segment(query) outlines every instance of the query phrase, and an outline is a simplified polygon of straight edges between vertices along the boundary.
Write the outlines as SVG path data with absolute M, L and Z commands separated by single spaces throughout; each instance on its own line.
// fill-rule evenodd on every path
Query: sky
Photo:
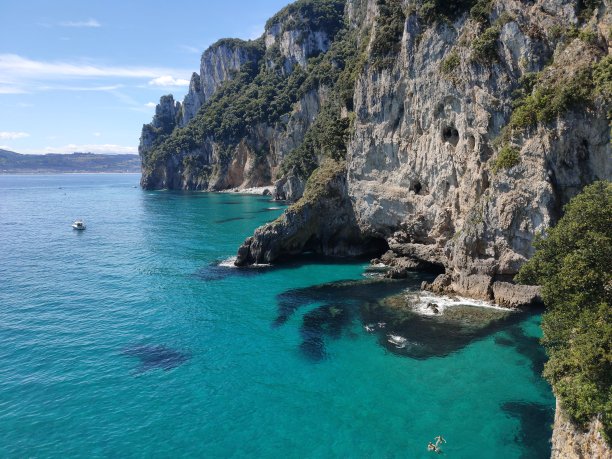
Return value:
M 266 20 L 287 4 L 290 0 L 225 0 L 219 1 L 163 0 L 0 0 L 0 149 L 32 154 L 86 152 L 101 153 L 136 153 L 142 125 L 151 121 L 157 103 L 162 95 L 171 94 L 181 102 L 188 89 L 188 82 L 193 71 L 198 71 L 201 53 L 218 39 L 228 37 L 252 39 L 262 35 Z

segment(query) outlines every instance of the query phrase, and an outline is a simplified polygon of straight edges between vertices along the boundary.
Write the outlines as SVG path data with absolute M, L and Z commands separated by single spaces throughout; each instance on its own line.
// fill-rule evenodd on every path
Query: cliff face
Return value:
M 585 185 L 598 178 L 612 179 L 608 123 L 605 104 L 600 101 L 588 108 L 578 107 L 563 114 L 546 126 L 541 124 L 515 135 L 510 142 L 518 154 L 518 161 L 506 169 L 495 169 L 501 148 L 494 139 L 500 139 L 508 123 L 521 78 L 542 70 L 541 81 L 567 81 L 608 53 L 605 41 L 596 45 L 577 39 L 561 46 L 547 37 L 553 27 L 570 28 L 578 23 L 573 1 L 535 1 L 528 5 L 519 1 L 493 2 L 488 22 L 497 29 L 491 61 L 482 63 L 474 60 L 474 47 L 467 44 L 476 42 L 483 29 L 466 15 L 459 16 L 453 23 L 438 22 L 426 27 L 414 13 L 406 18 L 399 52 L 393 66 L 383 71 L 367 70 L 358 78 L 355 94 L 356 130 L 349 146 L 349 189 L 358 223 L 363 232 L 393 241 L 394 251 L 434 262 L 442 261 L 451 280 L 450 290 L 492 300 L 492 281 L 511 279 L 532 251 L 532 239 L 558 218 L 561 207 Z M 609 12 L 603 9 L 592 22 L 609 34 Z M 452 56 L 455 68 L 444 74 L 444 62 Z M 544 65 L 553 58 L 552 66 Z
M 595 420 L 584 430 L 579 429 L 571 423 L 558 402 L 557 401 L 552 441 L 552 452 L 551 459 L 604 459 L 612 457 L 612 451 L 605 441 L 600 432 L 602 426 L 600 420 Z
M 379 0 L 303 0 L 290 5 L 268 21 L 263 37 L 257 41 L 221 40 L 203 53 L 199 75 L 195 72 L 183 104 L 175 103 L 171 96 L 163 96 L 152 123 L 143 127 L 140 147 L 144 188 L 199 189 L 211 190 L 268 185 L 277 179 L 277 196 L 295 201 L 305 193 L 305 181 L 324 156 L 346 161 L 346 169 L 342 218 L 316 220 L 326 227 L 306 235 L 312 225 L 303 225 L 304 240 L 339 231 L 332 226 L 349 224 L 362 241 L 379 240 L 379 246 L 391 248 L 400 266 L 431 266 L 446 272 L 431 289 L 468 295 L 515 307 L 538 299 L 537 291 L 512 288 L 512 278 L 532 252 L 532 240 L 559 218 L 563 205 L 586 185 L 598 179 L 612 179 L 609 120 L 611 59 L 609 55 L 611 13 L 608 3 L 571 0 L 466 0 L 458 2 Z M 295 253 L 297 249 L 266 250 L 262 230 L 251 245 L 259 254 L 242 251 L 238 263 L 259 260 L 263 252 L 267 261 Z M 322 253 L 342 255 L 344 249 L 314 240 L 307 244 Z M 275 240 L 294 239 L 276 228 Z
M 437 21 L 422 15 L 422 2 L 354 1 L 347 2 L 347 21 L 366 32 L 367 57 L 356 79 L 353 97 L 354 122 L 347 146 L 347 195 L 359 231 L 364 240 L 378 238 L 405 261 L 442 267 L 446 274 L 436 283 L 437 289 L 490 300 L 509 306 L 520 306 L 538 299 L 537 291 L 515 287 L 509 282 L 532 252 L 532 240 L 558 219 L 563 205 L 586 185 L 597 179 L 612 179 L 608 117 L 609 101 L 589 85 L 589 72 L 608 55 L 610 32 L 610 10 L 604 3 L 586 15 L 575 0 L 540 0 L 528 3 L 517 0 L 466 2 L 483 8 L 479 14 L 465 10 L 440 10 Z M 399 23 L 396 45 L 389 43 L 393 22 Z M 581 86 L 588 87 L 587 98 L 572 97 Z M 386 43 L 376 39 L 385 34 Z
M 267 22 L 264 37 L 253 41 L 222 39 L 203 52 L 199 73 L 193 73 L 188 92 L 182 104 L 172 102 L 176 112 L 163 130 L 159 129 L 157 119 L 143 127 L 139 149 L 143 165 L 142 187 L 150 189 L 204 189 L 215 190 L 268 185 L 276 178 L 279 166 L 285 156 L 300 145 L 308 129 L 326 98 L 330 82 L 314 80 L 305 82 L 307 61 L 326 52 L 341 24 L 344 4 L 339 0 L 326 0 L 319 5 L 315 2 L 288 6 Z M 301 196 L 306 177 L 291 177 L 291 185 L 282 189 L 283 196 L 294 200 Z M 172 96 L 163 96 L 156 110 L 166 112 Z M 235 113 L 223 113 L 229 104 L 235 106 Z M 245 99 L 237 102 L 241 95 Z

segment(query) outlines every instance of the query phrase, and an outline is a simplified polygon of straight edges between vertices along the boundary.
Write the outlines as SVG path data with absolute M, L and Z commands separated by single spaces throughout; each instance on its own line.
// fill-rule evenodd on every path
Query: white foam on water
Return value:
M 239 268 L 234 264 L 237 259 L 236 255 L 228 258 L 221 261 L 218 265 L 219 266 L 231 268 Z M 267 264 L 261 263 L 263 264 L 255 264 L 246 266 L 240 268 L 267 268 L 272 266 L 271 264 Z
M 425 315 L 437 315 L 433 310 L 428 307 L 428 304 L 432 303 L 436 305 L 439 314 L 443 313 L 448 308 L 460 306 L 469 306 L 496 309 L 511 312 L 511 309 L 501 307 L 493 303 L 485 301 L 472 299 L 458 296 L 437 295 L 433 293 L 426 292 L 414 293 L 410 292 L 407 296 L 409 298 L 414 299 L 414 308 L 415 312 Z
M 234 264 L 237 259 L 237 257 L 236 256 L 232 256 L 220 262 L 218 265 L 219 266 L 227 267 L 236 268 L 235 264 Z

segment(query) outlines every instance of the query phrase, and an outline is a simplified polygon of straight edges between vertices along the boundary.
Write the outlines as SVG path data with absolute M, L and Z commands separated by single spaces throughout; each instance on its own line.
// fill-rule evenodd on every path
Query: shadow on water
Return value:
M 204 281 L 215 281 L 234 276 L 251 276 L 263 274 L 275 270 L 283 270 L 296 269 L 308 265 L 337 265 L 354 264 L 361 261 L 367 262 L 367 258 L 349 258 L 329 257 L 307 254 L 291 260 L 272 265 L 255 265 L 243 267 L 237 267 L 233 266 L 233 262 L 229 260 L 216 260 L 194 272 L 193 276 Z
M 532 370 L 536 375 L 540 376 L 544 369 L 544 365 L 547 360 L 546 352 L 540 344 L 539 338 L 526 335 L 520 324 L 516 324 L 506 330 L 500 335 L 495 337 L 494 341 L 498 345 L 506 347 L 513 347 L 520 354 L 524 357 L 529 360 Z
M 252 219 L 254 217 L 249 217 L 242 216 L 238 217 L 235 217 L 218 220 L 213 223 L 220 224 L 236 221 Z
M 278 315 L 272 323 L 273 327 L 283 326 L 299 309 L 312 305 L 320 305 L 304 314 L 300 328 L 302 342 L 299 347 L 304 356 L 313 361 L 320 361 L 326 357 L 325 340 L 339 338 L 344 331 L 348 332 L 357 320 L 361 326 L 368 325 L 371 334 L 376 335 L 378 343 L 391 353 L 416 359 L 446 356 L 463 348 L 472 342 L 503 330 L 520 330 L 518 324 L 527 317 L 527 313 L 459 304 L 445 309 L 443 313 L 436 315 L 423 314 L 418 307 L 418 291 L 422 280 L 429 280 L 435 276 L 419 273 L 406 280 L 372 279 L 356 281 L 342 281 L 285 291 L 277 296 Z M 525 353 L 536 354 L 539 347 L 526 336 L 519 346 Z
M 550 440 L 552 432 L 551 426 L 554 420 L 554 408 L 550 406 L 538 403 L 519 401 L 510 401 L 502 404 L 501 408 L 507 414 L 520 420 L 520 429 L 514 439 L 514 443 L 522 445 L 523 452 L 521 456 L 522 459 L 549 458 L 551 451 Z
M 140 365 L 134 370 L 134 375 L 138 375 L 156 369 L 161 369 L 165 371 L 169 371 L 179 366 L 188 361 L 191 357 L 190 353 L 180 351 L 161 345 L 131 345 L 122 350 L 122 354 L 136 358 L 140 361 Z
M 274 268 L 270 265 L 263 265 L 255 267 L 249 267 L 239 268 L 234 266 L 232 261 L 217 260 L 197 270 L 193 275 L 195 277 L 203 281 L 215 281 L 222 280 L 226 278 L 234 276 L 249 277 L 259 275 Z

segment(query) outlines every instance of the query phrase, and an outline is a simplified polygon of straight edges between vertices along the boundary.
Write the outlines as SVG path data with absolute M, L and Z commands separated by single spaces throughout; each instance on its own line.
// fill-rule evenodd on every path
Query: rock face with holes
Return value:
M 419 261 L 443 266 L 445 270 L 444 291 L 495 301 L 506 306 L 521 306 L 538 300 L 537 291 L 509 283 L 522 264 L 533 253 L 532 238 L 558 220 L 563 205 L 585 185 L 597 179 L 612 179 L 610 134 L 603 101 L 567 112 L 547 126 L 541 125 L 515 141 L 521 160 L 509 169 L 496 170 L 492 167 L 499 149 L 495 142 L 508 122 L 520 77 L 534 71 L 572 73 L 601 59 L 607 52 L 605 37 L 597 47 L 576 38 L 559 47 L 547 35 L 554 24 L 567 28 L 578 23 L 574 2 L 568 0 L 539 1 L 527 6 L 521 1 L 493 1 L 490 22 L 501 21 L 502 25 L 495 45 L 497 58 L 486 64 L 473 62 L 469 44 L 477 38 L 478 26 L 465 14 L 451 23 L 441 21 L 428 26 L 414 14 L 406 18 L 399 54 L 392 67 L 379 71 L 369 68 L 358 78 L 355 95 L 355 131 L 349 146 L 348 190 L 360 229 L 365 234 L 385 239 L 396 254 Z M 602 6 L 590 22 L 605 31 L 610 31 L 610 11 Z M 458 56 L 458 64 L 449 75 L 441 72 L 441 63 L 451 54 Z M 552 59 L 555 63 L 545 71 L 545 63 Z
M 493 1 L 484 24 L 465 12 L 452 16 L 449 21 L 428 21 L 418 14 L 418 8 L 408 8 L 396 55 L 389 65 L 381 67 L 368 58 L 357 77 L 353 99 L 354 129 L 348 145 L 347 194 L 359 233 L 365 238 L 383 240 L 394 254 L 394 275 L 402 275 L 401 270 L 426 267 L 444 271 L 443 291 L 495 301 L 504 306 L 517 307 L 540 301 L 537 289 L 515 286 L 511 281 L 521 266 L 533 253 L 532 239 L 557 221 L 564 205 L 586 185 L 598 179 L 612 179 L 610 132 L 606 115 L 609 105 L 602 97 L 593 97 L 593 102 L 569 107 L 545 123 L 536 123 L 504 141 L 504 129 L 509 123 L 522 78 L 539 72 L 541 84 L 553 86 L 565 82 L 607 56 L 610 44 L 610 8 L 602 4 L 587 22 L 579 18 L 579 3 L 575 0 Z M 376 21 L 381 9 L 377 0 L 349 0 L 346 9 L 347 22 L 372 33 L 367 37 L 369 54 L 380 23 Z M 487 27 L 496 31 L 488 61 L 476 57 L 473 44 Z M 579 26 L 596 31 L 597 41 L 574 38 L 559 39 L 555 33 Z M 516 152 L 517 160 L 496 168 L 504 142 Z M 295 188 L 288 177 L 278 184 L 281 195 Z M 452 57 L 454 66 L 443 66 Z

